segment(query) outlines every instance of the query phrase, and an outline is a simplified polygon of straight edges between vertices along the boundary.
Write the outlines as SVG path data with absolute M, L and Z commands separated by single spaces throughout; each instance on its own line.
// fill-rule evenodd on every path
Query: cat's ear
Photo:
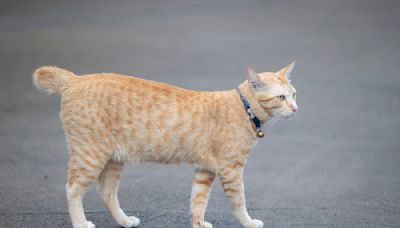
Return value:
M 290 79 L 295 65 L 295 61 L 293 61 L 293 62 L 285 67 L 278 71 L 278 75 L 280 76 L 284 76 L 285 77 L 288 79 Z
M 257 90 L 255 91 L 259 90 L 265 86 L 265 84 L 261 79 L 257 72 L 250 67 L 248 66 L 246 66 L 246 74 L 248 83 L 252 89 Z

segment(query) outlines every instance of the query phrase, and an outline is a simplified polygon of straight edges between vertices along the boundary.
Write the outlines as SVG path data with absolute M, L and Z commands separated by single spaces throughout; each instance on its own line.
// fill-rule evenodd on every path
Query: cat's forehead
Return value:
M 279 83 L 275 83 L 277 84 L 272 84 L 268 86 L 267 85 L 266 92 L 271 96 L 275 96 L 284 95 L 286 96 L 290 94 L 291 92 L 291 88 L 286 85 Z
M 285 77 L 282 77 L 276 73 L 272 72 L 265 72 L 258 74 L 261 78 L 266 84 L 267 85 L 264 91 L 264 93 L 265 93 L 270 96 L 289 95 L 295 92 L 296 91 L 289 80 Z

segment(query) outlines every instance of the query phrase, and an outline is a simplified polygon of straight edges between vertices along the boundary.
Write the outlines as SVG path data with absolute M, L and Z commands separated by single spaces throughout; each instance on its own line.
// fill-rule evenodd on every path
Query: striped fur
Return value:
M 89 186 L 97 179 L 99 183 L 98 191 L 106 206 L 119 225 L 126 227 L 137 227 L 141 221 L 134 216 L 128 217 L 120 207 L 117 195 L 120 178 L 124 162 L 154 162 L 167 164 L 188 163 L 196 167 L 193 183 L 191 206 L 193 227 L 213 227 L 203 220 L 211 188 L 215 177 L 219 178 L 225 192 L 229 199 L 235 215 L 244 227 L 263 227 L 262 221 L 251 219 L 246 210 L 243 183 L 243 170 L 248 156 L 256 141 L 255 128 L 249 118 L 236 90 L 209 92 L 193 91 L 139 78 L 112 74 L 97 74 L 78 76 L 71 72 L 55 67 L 41 67 L 34 72 L 34 83 L 40 90 L 50 94 L 62 94 L 60 116 L 69 147 L 68 179 L 66 187 L 69 210 L 73 226 L 86 228 L 95 226 L 86 219 L 81 201 Z M 284 101 L 278 100 L 272 91 L 276 92 L 278 86 L 289 97 L 295 92 L 286 76 L 293 66 L 289 65 L 276 73 L 264 73 L 253 75 L 254 71 L 248 68 L 248 79 L 239 86 L 256 115 L 264 122 L 276 116 L 286 116 L 294 113 L 295 101 L 291 97 Z M 258 86 L 253 88 L 250 84 L 254 82 Z

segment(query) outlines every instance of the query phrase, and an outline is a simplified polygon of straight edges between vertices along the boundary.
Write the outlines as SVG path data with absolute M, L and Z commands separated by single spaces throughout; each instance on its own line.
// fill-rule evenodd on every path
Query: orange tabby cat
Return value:
M 193 91 L 149 80 L 114 74 L 95 74 L 78 76 L 71 72 L 55 67 L 41 67 L 34 72 L 34 83 L 40 90 L 49 94 L 61 94 L 62 98 L 60 116 L 69 147 L 68 179 L 66 187 L 69 211 L 73 227 L 94 228 L 94 224 L 86 220 L 82 203 L 82 199 L 89 186 L 97 179 L 99 183 L 98 191 L 106 206 L 119 225 L 126 227 L 137 227 L 141 221 L 133 216 L 127 216 L 120 207 L 117 194 L 120 177 L 125 162 L 191 163 L 195 165 L 191 202 L 192 227 L 213 227 L 210 223 L 203 221 L 212 184 L 216 175 L 220 180 L 235 215 L 244 227 L 253 228 L 263 227 L 263 222 L 251 218 L 248 214 L 244 198 L 243 169 L 250 152 L 257 141 L 257 136 L 263 137 L 259 125 L 275 117 L 291 117 L 297 110 L 294 87 L 290 83 L 289 76 L 294 66 L 293 63 L 275 73 L 267 72 L 258 74 L 250 68 L 246 68 L 247 80 L 241 84 L 237 90 L 210 92 Z

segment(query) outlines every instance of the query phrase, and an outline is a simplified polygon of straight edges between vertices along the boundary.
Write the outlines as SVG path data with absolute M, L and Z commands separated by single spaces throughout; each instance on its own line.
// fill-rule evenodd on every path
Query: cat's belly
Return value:
M 140 134 L 136 135 L 125 142 L 121 144 L 125 149 L 130 160 L 134 162 L 152 162 L 168 164 L 173 163 L 203 163 L 203 155 L 207 154 L 208 149 L 207 138 L 206 134 L 205 134 L 200 131 L 192 131 L 175 133 L 170 130 L 159 130 L 151 132 L 150 130 L 145 130 Z

